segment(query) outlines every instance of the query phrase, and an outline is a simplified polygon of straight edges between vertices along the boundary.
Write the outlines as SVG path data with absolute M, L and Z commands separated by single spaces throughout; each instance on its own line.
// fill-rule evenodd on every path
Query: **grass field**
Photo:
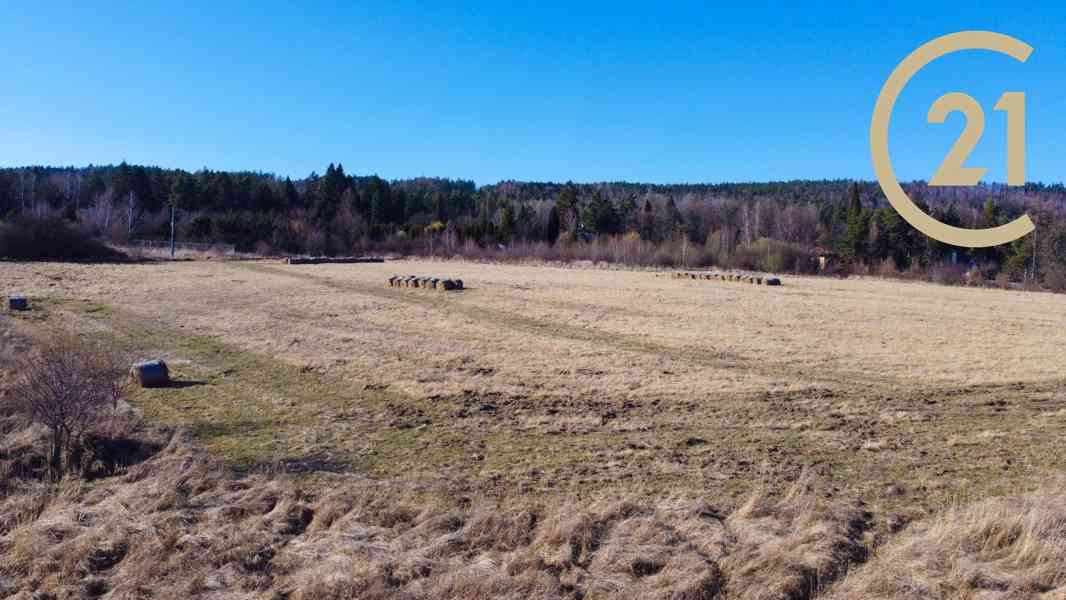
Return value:
M 829 496 L 862 498 L 876 514 L 911 519 L 952 502 L 1033 488 L 1061 469 L 1066 447 L 1066 297 L 891 281 L 785 277 L 780 289 L 712 281 L 675 280 L 662 273 L 414 261 L 351 265 L 288 266 L 275 262 L 201 261 L 128 265 L 1 264 L 3 292 L 26 293 L 37 308 L 20 318 L 33 327 L 55 327 L 107 338 L 147 356 L 163 356 L 183 386 L 137 393 L 133 400 L 149 417 L 191 429 L 208 447 L 241 469 L 282 463 L 303 470 L 342 470 L 458 494 L 625 494 L 652 497 L 707 495 L 737 503 L 755 488 L 782 489 L 806 470 Z M 455 293 L 383 287 L 391 273 L 461 277 L 469 289 Z

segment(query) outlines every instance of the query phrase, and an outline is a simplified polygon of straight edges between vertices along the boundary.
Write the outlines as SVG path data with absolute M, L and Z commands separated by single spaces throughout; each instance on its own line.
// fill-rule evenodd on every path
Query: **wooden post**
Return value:
M 175 215 L 176 207 L 172 202 L 171 205 L 170 236 L 170 253 L 172 259 L 175 255 Z

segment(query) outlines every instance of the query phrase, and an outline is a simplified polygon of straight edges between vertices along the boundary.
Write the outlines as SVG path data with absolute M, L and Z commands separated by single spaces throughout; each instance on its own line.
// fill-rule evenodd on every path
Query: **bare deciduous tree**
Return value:
M 37 351 L 15 361 L 17 372 L 8 394 L 7 403 L 13 412 L 47 428 L 50 434 L 49 467 L 53 478 L 58 479 L 67 471 L 79 468 L 71 458 L 78 455 L 83 436 L 87 431 L 114 411 L 125 385 L 124 366 L 120 358 L 88 343 L 67 337 L 59 337 L 43 342 Z

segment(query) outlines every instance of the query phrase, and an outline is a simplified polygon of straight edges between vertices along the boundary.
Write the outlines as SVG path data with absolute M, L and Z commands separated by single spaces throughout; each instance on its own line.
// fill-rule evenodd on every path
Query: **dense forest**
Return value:
M 298 181 L 258 172 L 185 171 L 123 164 L 116 166 L 7 168 L 0 170 L 0 218 L 10 223 L 27 216 L 51 216 L 82 224 L 117 246 L 136 240 L 169 240 L 172 211 L 178 241 L 235 245 L 240 253 L 332 255 L 389 251 L 405 253 L 500 258 L 590 259 L 636 264 L 735 267 L 775 271 L 812 272 L 822 267 L 816 257 L 831 257 L 825 268 L 838 272 L 863 272 L 953 280 L 970 277 L 1066 290 L 1066 186 L 1033 184 L 1018 189 L 994 184 L 968 188 L 935 188 L 918 181 L 904 186 L 922 209 L 943 222 L 973 229 L 1001 224 L 1027 212 L 1037 224 L 1036 233 L 1005 247 L 965 251 L 934 242 L 913 229 L 891 208 L 875 183 L 840 180 L 749 183 L 650 185 L 624 182 L 587 184 L 506 181 L 478 188 L 472 181 L 432 178 L 387 181 L 376 176 L 349 175 L 339 163 Z

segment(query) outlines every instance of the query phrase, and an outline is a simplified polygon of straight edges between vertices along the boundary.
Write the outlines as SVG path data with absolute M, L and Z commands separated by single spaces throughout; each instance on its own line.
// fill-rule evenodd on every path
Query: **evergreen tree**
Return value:
M 869 235 L 869 214 L 863 209 L 860 197 L 860 191 L 857 183 L 853 183 L 849 193 L 849 198 L 847 212 L 847 227 L 842 247 L 843 254 L 849 259 L 857 262 L 866 260 L 866 245 Z
M 89 204 L 94 204 L 97 200 L 106 190 L 106 184 L 98 171 L 92 170 L 89 175 L 86 186 L 86 191 L 88 195 Z
M 284 208 L 291 209 L 303 206 L 303 204 L 299 194 L 291 179 L 287 177 L 283 185 L 282 193 L 284 200 Z
M 549 211 L 546 230 L 546 237 L 549 244 L 553 244 L 557 241 L 561 231 L 560 219 L 558 206 L 554 205 Z
M 139 213 L 156 213 L 162 208 L 163 202 L 163 198 L 157 198 L 152 188 L 151 182 L 146 170 L 141 165 L 130 169 L 130 188 L 133 192 L 137 202 L 137 209 Z
M 641 213 L 639 225 L 639 234 L 642 240 L 653 240 L 655 229 L 655 211 L 650 199 L 646 199 Z
M 528 239 L 533 236 L 537 225 L 535 213 L 528 203 L 522 203 L 517 216 L 518 231 L 523 238 Z
M 611 234 L 618 233 L 620 228 L 620 221 L 614 205 L 598 189 L 593 195 L 592 199 L 583 211 L 582 223 L 587 230 L 597 234 Z
M 169 193 L 167 207 L 184 208 L 193 202 L 194 181 L 187 173 L 180 171 L 175 174 Z
M 990 198 L 983 204 L 982 217 L 984 227 L 987 228 L 995 227 L 1002 224 L 1000 210 L 994 200 Z M 977 255 L 982 262 L 1000 263 L 1005 259 L 1002 247 L 986 247 L 977 251 Z M 1012 248 L 1016 248 L 1020 246 L 1012 246 Z
M 576 228 L 580 210 L 578 201 L 577 190 L 573 184 L 568 182 L 560 191 L 556 202 L 556 206 L 558 210 L 561 226 L 565 229 L 571 229 Z
M 516 229 L 516 218 L 514 210 L 511 204 L 507 203 L 501 210 L 500 224 L 498 237 L 500 242 L 506 244 L 511 242 Z

